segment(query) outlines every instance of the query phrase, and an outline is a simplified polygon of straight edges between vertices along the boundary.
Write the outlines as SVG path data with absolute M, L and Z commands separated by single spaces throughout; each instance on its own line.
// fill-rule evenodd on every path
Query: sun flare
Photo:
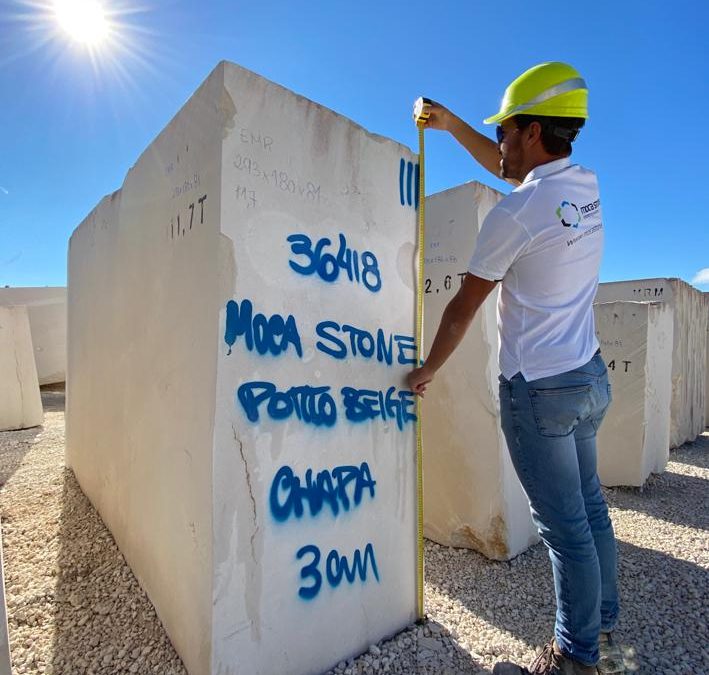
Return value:
M 58 23 L 74 40 L 88 46 L 98 46 L 105 40 L 109 32 L 109 25 L 101 5 L 97 0 L 54 0 L 54 9 Z
M 24 58 L 30 54 L 36 54 L 56 81 L 63 82 L 68 75 L 83 92 L 86 86 L 104 87 L 110 84 L 110 90 L 134 95 L 140 91 L 138 80 L 145 72 L 157 76 L 164 72 L 165 54 L 159 48 L 163 44 L 154 37 L 158 34 L 150 24 L 151 8 L 142 4 L 142 0 L 13 0 L 16 6 L 9 19 L 16 25 L 16 38 L 9 51 L 0 49 L 0 68 L 6 63 Z M 0 25 L 0 46 L 5 47 L 4 36 Z M 7 4 L 6 0 L 0 0 L 0 5 Z

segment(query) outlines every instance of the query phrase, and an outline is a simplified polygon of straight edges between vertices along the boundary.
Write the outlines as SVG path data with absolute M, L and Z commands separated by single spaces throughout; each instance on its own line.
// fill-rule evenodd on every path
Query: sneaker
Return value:
M 622 675 L 626 673 L 623 656 L 620 646 L 615 643 L 611 633 L 601 632 L 599 638 L 599 654 L 598 671 L 603 675 Z
M 587 666 L 564 655 L 559 648 L 554 639 L 544 647 L 541 654 L 526 668 L 507 662 L 496 663 L 493 669 L 493 675 L 595 675 L 599 672 L 595 666 Z

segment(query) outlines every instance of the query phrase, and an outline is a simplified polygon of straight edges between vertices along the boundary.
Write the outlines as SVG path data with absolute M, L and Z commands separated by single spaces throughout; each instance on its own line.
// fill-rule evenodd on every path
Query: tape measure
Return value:
M 416 323 L 416 361 L 420 366 L 423 361 L 423 351 L 424 306 L 423 308 L 425 218 L 424 126 L 430 115 L 431 100 L 421 97 L 415 101 L 413 116 L 418 129 L 419 156 L 418 215 L 418 267 Z M 417 476 L 417 607 L 419 622 L 425 618 L 424 601 L 424 534 L 423 453 L 422 426 L 422 413 L 421 396 L 416 396 L 416 436 L 417 454 L 416 458 Z

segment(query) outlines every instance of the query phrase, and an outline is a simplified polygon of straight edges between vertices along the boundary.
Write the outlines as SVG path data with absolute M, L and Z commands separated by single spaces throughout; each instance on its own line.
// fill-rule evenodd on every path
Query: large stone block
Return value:
M 709 426 L 709 292 L 705 292 L 704 295 L 705 304 L 707 309 L 707 348 L 705 364 L 705 426 Z
M 614 282 L 600 284 L 595 302 L 600 303 L 619 301 L 641 301 L 668 302 L 673 310 L 673 349 L 670 447 L 674 448 L 697 437 L 704 430 L 706 390 L 705 373 L 707 354 L 707 312 L 709 308 L 702 298 L 702 293 L 682 280 L 657 278 L 632 281 Z
M 0 675 L 11 675 L 12 672 L 7 614 L 7 608 L 5 594 L 3 552 L 1 522 L 0 525 Z
M 59 383 L 66 381 L 66 301 L 67 292 L 65 287 L 18 287 L 16 288 L 0 288 L 0 306 L 17 305 L 26 305 L 28 313 L 38 377 L 40 385 Z
M 369 133 L 340 116 L 233 64 L 221 63 L 138 160 L 119 191 L 104 199 L 71 236 L 69 256 L 67 462 L 108 526 L 147 593 L 191 674 L 319 673 L 416 619 L 416 472 L 414 396 L 405 389 L 405 376 L 414 363 L 416 195 L 414 187 L 415 157 L 406 147 Z
M 602 484 L 608 486 L 623 485 L 642 486 L 650 474 L 664 472 L 669 456 L 672 358 L 673 340 L 673 309 L 668 303 L 652 302 L 614 302 L 594 305 L 596 332 L 608 369 L 613 401 L 598 433 L 598 473 Z
M 439 373 L 423 404 L 425 512 L 425 535 L 441 544 L 475 549 L 493 559 L 508 559 L 520 553 L 537 540 L 526 497 L 516 477 L 500 425 L 498 383 L 498 337 L 496 315 L 497 292 L 493 292 L 476 316 L 462 343 Z M 425 280 L 425 332 L 427 349 L 432 342 L 445 306 L 461 285 L 484 217 L 503 195 L 481 184 L 473 182 L 434 195 L 426 200 Z
M 43 424 L 43 411 L 33 352 L 29 322 L 26 308 L 22 306 L 0 307 L 0 431 L 14 429 L 23 429 Z

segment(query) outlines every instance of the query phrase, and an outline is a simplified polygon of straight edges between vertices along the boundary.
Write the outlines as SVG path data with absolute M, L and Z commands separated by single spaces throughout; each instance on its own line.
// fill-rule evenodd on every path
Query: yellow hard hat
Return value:
M 522 114 L 557 117 L 588 118 L 587 100 L 588 96 L 587 85 L 579 73 L 570 65 L 559 62 L 550 62 L 537 65 L 527 70 L 513 81 L 506 89 L 498 113 L 484 120 L 485 124 L 499 123 L 515 115 Z

